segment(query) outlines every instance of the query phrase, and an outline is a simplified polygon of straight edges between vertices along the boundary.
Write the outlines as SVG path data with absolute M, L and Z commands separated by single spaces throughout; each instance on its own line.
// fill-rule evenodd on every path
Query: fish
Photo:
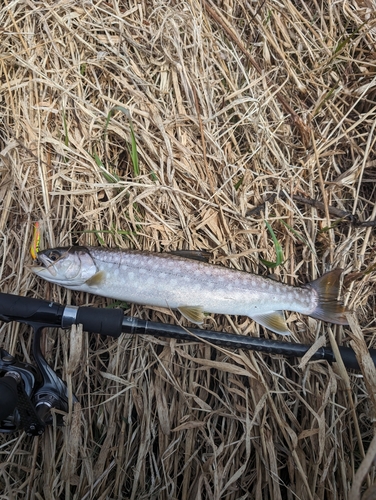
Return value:
M 267 277 L 208 263 L 199 256 L 175 253 L 156 253 L 144 251 L 112 249 L 88 246 L 73 246 L 47 249 L 38 252 L 36 261 L 30 270 L 43 279 L 71 290 L 81 291 L 122 301 L 144 305 L 162 307 L 180 311 L 185 318 L 196 324 L 202 324 L 206 313 L 211 313 L 247 316 L 259 324 L 275 333 L 282 335 L 290 334 L 284 315 L 284 311 L 292 311 L 328 322 L 343 325 L 347 324 L 346 314 L 347 310 L 341 301 L 337 300 L 342 269 L 335 269 L 302 286 L 291 286 Z

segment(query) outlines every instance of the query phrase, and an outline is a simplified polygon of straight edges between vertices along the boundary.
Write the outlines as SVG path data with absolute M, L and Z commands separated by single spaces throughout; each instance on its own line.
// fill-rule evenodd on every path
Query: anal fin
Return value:
M 250 316 L 254 321 L 260 324 L 269 330 L 273 331 L 275 333 L 282 335 L 290 335 L 290 332 L 285 321 L 283 311 L 272 311 L 272 312 Z
M 202 324 L 204 319 L 204 315 L 203 308 L 200 306 L 181 306 L 177 308 L 185 318 L 194 323 L 198 324 Z

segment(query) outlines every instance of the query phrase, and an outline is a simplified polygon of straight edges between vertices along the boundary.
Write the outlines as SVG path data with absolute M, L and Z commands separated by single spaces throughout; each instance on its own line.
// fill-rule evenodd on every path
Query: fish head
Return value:
M 95 275 L 98 270 L 94 260 L 86 247 L 81 247 L 73 246 L 71 247 L 60 247 L 41 251 L 37 253 L 37 258 L 36 262 L 31 269 L 34 274 L 48 281 L 62 286 L 71 287 L 80 286 Z

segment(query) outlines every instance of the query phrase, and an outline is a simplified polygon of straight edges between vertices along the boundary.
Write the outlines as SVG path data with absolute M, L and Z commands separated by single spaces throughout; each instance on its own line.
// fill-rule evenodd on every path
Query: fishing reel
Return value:
M 66 386 L 51 367 L 47 363 L 40 350 L 40 337 L 43 326 L 34 328 L 33 355 L 36 365 L 19 361 L 4 349 L 0 349 L 0 396 L 1 400 L 0 413 L 0 433 L 11 433 L 22 429 L 29 435 L 35 436 L 40 435 L 44 432 L 46 425 L 52 424 L 53 419 L 51 410 L 60 410 L 56 415 L 56 419 L 58 426 L 63 424 L 62 412 L 68 412 L 68 395 Z
M 46 425 L 52 424 L 55 416 L 57 425 L 63 425 L 63 415 L 68 412 L 69 404 L 68 390 L 64 382 L 48 364 L 41 351 L 41 335 L 44 328 L 69 328 L 73 325 L 82 324 L 86 331 L 118 337 L 122 331 L 123 312 L 119 310 L 103 310 L 87 307 L 65 306 L 54 302 L 8 294 L 0 293 L 0 321 L 9 322 L 15 321 L 29 325 L 33 332 L 32 356 L 35 364 L 21 362 L 4 349 L 0 348 L 0 432 L 9 433 L 19 430 L 24 430 L 28 435 L 37 436 L 44 432 Z M 78 401 L 73 395 L 73 403 Z

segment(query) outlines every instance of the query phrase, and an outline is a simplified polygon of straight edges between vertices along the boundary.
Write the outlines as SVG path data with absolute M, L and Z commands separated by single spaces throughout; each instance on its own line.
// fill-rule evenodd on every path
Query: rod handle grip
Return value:
M 61 319 L 65 306 L 49 301 L 21 296 L 12 294 L 0 293 L 0 321 L 18 321 L 26 323 L 37 323 L 55 326 L 53 325 L 59 326 L 61 322 Z
M 110 336 L 116 338 L 120 336 L 122 332 L 122 325 L 124 314 L 122 310 L 118 309 L 111 309 L 87 307 L 79 307 L 77 313 L 75 324 L 83 324 L 83 330 L 91 333 L 95 333 Z

